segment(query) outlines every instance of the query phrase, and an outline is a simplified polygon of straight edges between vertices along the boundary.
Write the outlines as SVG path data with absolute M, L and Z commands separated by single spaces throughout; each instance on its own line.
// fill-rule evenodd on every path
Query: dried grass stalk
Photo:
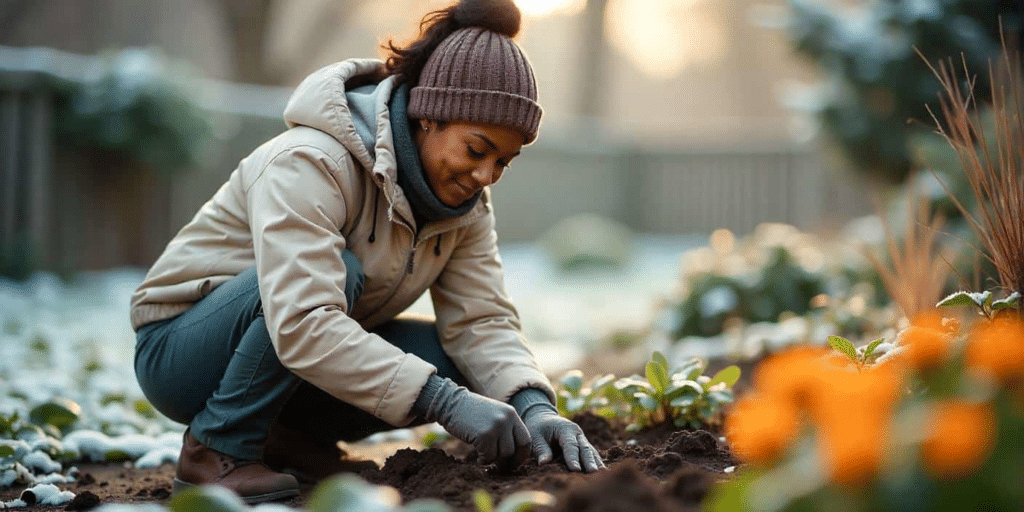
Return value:
M 925 61 L 943 86 L 940 96 L 941 118 L 932 113 L 939 133 L 955 150 L 978 205 L 977 212 L 969 212 L 953 194 L 949 195 L 979 238 L 988 258 L 997 269 L 1000 285 L 1007 294 L 1015 291 L 1024 293 L 1024 180 L 1021 173 L 1024 160 L 1024 120 L 1022 116 L 1022 79 L 1019 55 L 1010 50 L 1004 39 L 999 65 L 990 67 L 991 107 L 994 124 L 992 139 L 985 132 L 974 94 L 975 79 L 967 71 L 966 61 L 962 59 L 962 72 L 966 82 L 966 89 L 962 89 L 952 61 L 938 63 L 937 67 Z
M 928 201 L 908 192 L 907 197 L 908 217 L 901 239 L 895 235 L 889 221 L 882 215 L 888 258 L 868 252 L 867 256 L 879 273 L 886 290 L 904 317 L 912 318 L 921 313 L 932 310 L 945 294 L 945 286 L 952 270 L 952 261 L 955 257 L 955 250 L 949 246 L 940 246 L 935 239 L 946 221 L 941 214 L 932 212 Z

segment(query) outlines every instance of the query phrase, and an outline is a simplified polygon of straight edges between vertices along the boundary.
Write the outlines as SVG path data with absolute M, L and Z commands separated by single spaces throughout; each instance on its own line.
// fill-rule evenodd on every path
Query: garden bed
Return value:
M 359 475 L 370 482 L 397 488 L 404 502 L 427 498 L 442 500 L 457 511 L 476 511 L 472 496 L 477 489 L 485 490 L 496 502 L 518 491 L 544 491 L 556 496 L 557 505 L 547 510 L 565 511 L 598 510 L 637 510 L 670 511 L 699 510 L 701 502 L 714 482 L 728 477 L 726 470 L 737 462 L 715 434 L 705 431 L 690 431 L 660 426 L 633 434 L 626 434 L 621 425 L 589 413 L 575 417 L 608 465 L 608 470 L 590 474 L 571 473 L 559 462 L 539 466 L 533 460 L 512 472 L 502 472 L 495 466 L 483 466 L 473 463 L 475 455 L 471 447 L 456 441 L 443 442 L 437 447 L 420 450 L 405 448 L 394 453 L 379 470 L 365 470 Z M 139 469 L 118 464 L 83 465 L 75 482 L 62 487 L 75 493 L 81 511 L 103 503 L 165 503 L 170 495 L 174 467 L 168 464 L 155 469 Z M 312 488 L 306 486 L 302 495 L 284 504 L 302 509 Z M 11 488 L 0 491 L 0 500 L 7 501 L 18 498 L 22 488 Z M 65 507 L 34 506 L 33 511 L 65 510 Z

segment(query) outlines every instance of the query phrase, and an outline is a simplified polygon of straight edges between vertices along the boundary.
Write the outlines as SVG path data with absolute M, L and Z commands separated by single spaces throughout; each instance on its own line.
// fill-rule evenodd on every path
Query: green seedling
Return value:
M 610 392 L 614 392 L 613 384 L 615 379 L 614 375 L 608 374 L 593 380 L 588 385 L 584 385 L 583 374 L 578 370 L 570 370 L 560 380 L 560 386 L 557 394 L 557 409 L 562 416 L 570 418 L 587 410 L 594 410 L 599 414 L 612 417 L 615 413 L 609 409 L 610 402 L 608 396 Z
M 876 349 L 884 340 L 883 338 L 876 339 L 865 346 L 858 348 L 854 346 L 852 342 L 845 338 L 840 336 L 828 336 L 828 344 L 835 350 L 847 356 L 856 367 L 859 372 L 873 365 L 879 355 L 875 353 Z
M 972 306 L 977 308 L 978 313 L 990 320 L 1005 312 L 1015 311 L 1019 311 L 1020 307 L 1020 300 L 1021 296 L 1019 292 L 1014 292 L 1002 299 L 995 300 L 991 291 L 986 290 L 982 292 L 976 292 L 958 291 L 948 296 L 937 303 L 936 307 L 961 306 Z
M 740 376 L 740 370 L 735 364 L 720 371 L 712 377 L 704 376 L 705 362 L 695 357 L 670 372 L 667 360 L 660 352 L 655 352 L 645 367 L 645 378 L 636 375 L 617 380 L 614 385 L 622 401 L 628 406 L 631 422 L 627 429 L 633 431 L 649 426 L 670 421 L 676 426 L 697 429 L 717 424 L 723 406 L 734 401 L 732 388 Z

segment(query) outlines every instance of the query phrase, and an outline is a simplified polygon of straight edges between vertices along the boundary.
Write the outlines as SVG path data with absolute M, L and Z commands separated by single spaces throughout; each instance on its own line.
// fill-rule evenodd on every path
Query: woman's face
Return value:
M 447 206 L 456 207 L 463 203 L 483 188 L 497 182 L 514 157 L 518 155 L 525 138 L 515 130 L 499 126 L 457 121 L 441 123 L 427 120 L 420 120 L 415 136 L 427 181 L 437 198 Z

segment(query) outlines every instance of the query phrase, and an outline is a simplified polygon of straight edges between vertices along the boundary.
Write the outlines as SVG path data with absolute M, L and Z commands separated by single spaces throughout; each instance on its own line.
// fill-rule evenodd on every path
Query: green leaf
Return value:
M 389 487 L 373 485 L 352 474 L 341 474 L 320 483 L 314 490 L 310 498 L 308 507 L 311 512 L 392 512 L 400 505 L 400 497 L 395 489 Z
M 648 382 L 651 384 L 658 395 L 663 395 L 669 384 L 668 374 L 666 368 L 655 360 L 647 363 L 645 371 Z
M 572 394 L 577 394 L 583 386 L 583 375 L 581 371 L 576 369 L 568 371 L 561 379 L 560 383 L 563 388 L 569 390 Z
M 644 409 L 648 411 L 654 411 L 658 409 L 659 403 L 654 398 L 647 394 L 643 393 L 637 393 L 635 396 L 638 400 L 639 405 Z
M 699 396 L 704 393 L 704 389 L 700 384 L 695 381 L 689 380 L 685 380 L 681 381 L 673 381 L 663 398 L 666 400 L 671 400 L 677 397 L 687 394 L 695 396 Z
M 828 336 L 828 344 L 834 349 L 848 356 L 852 361 L 857 362 L 859 361 L 854 345 L 848 340 L 840 336 Z
M 75 422 L 78 418 L 82 408 L 76 403 L 72 401 L 64 399 L 54 399 L 53 401 L 42 404 L 31 410 L 29 415 L 30 421 L 38 425 L 48 424 L 63 430 Z
M 477 489 L 472 493 L 472 498 L 477 512 L 493 512 L 494 510 L 493 498 L 484 489 Z
M 591 387 L 592 393 L 600 393 L 605 391 L 607 387 L 613 383 L 616 377 L 612 374 L 607 374 L 595 380 L 591 383 Z
M 698 395 L 691 395 L 683 395 L 675 398 L 670 401 L 670 406 L 678 408 L 685 408 L 689 407 L 694 404 L 699 397 Z
M 734 386 L 741 376 L 741 371 L 739 367 L 735 365 L 732 365 L 717 372 L 707 386 L 709 388 L 718 383 L 725 383 L 730 388 Z
M 133 406 L 135 411 L 141 416 L 147 419 L 155 419 L 157 416 L 157 412 L 153 407 L 148 401 L 139 399 L 134 402 Z
M 979 301 L 975 299 L 972 293 L 965 291 L 959 291 L 951 294 L 939 301 L 936 305 L 936 307 L 956 306 L 970 306 L 972 305 L 981 307 L 984 301 L 983 299 Z
M 734 400 L 734 396 L 732 392 L 727 390 L 715 390 L 710 392 L 709 392 L 707 396 L 708 400 L 713 402 L 716 404 L 732 403 Z
M 662 353 L 658 351 L 654 351 L 651 358 L 651 361 L 656 362 L 661 365 L 665 369 L 667 374 L 670 367 L 666 358 Z
M 705 367 L 704 361 L 698 358 L 692 358 L 683 364 L 675 373 L 675 375 L 683 375 L 688 380 L 695 380 L 703 371 Z
M 1009 308 L 1013 308 L 1017 307 L 1020 297 L 1020 292 L 1013 292 L 1012 294 L 1003 299 L 996 301 L 992 302 L 991 307 L 993 311 L 996 311 Z
M 553 495 L 546 492 L 538 491 L 519 491 L 508 496 L 501 501 L 495 512 L 528 512 L 533 511 L 536 507 L 541 506 L 549 507 L 554 506 L 556 501 Z
M 872 355 L 875 350 L 884 340 L 884 338 L 879 338 L 868 344 L 864 350 L 863 361 L 868 360 Z
M 0 458 L 10 457 L 14 455 L 15 451 L 13 447 L 5 445 L 0 445 Z
M 115 450 L 106 451 L 104 455 L 104 459 L 108 462 L 122 462 L 130 460 L 131 456 L 127 453 L 121 450 Z
M 204 486 L 190 488 L 175 494 L 169 502 L 170 512 L 191 512 L 195 511 L 214 512 L 242 512 L 248 509 L 236 494 L 226 488 L 219 486 Z

